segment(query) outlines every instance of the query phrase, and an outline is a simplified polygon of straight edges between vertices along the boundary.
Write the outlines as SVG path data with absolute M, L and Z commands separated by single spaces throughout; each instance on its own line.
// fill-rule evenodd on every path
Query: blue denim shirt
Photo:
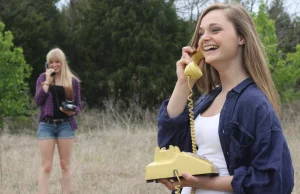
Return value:
M 218 131 L 221 145 L 226 161 L 229 174 L 233 176 L 231 184 L 235 194 L 290 194 L 294 186 L 294 172 L 290 152 L 279 121 L 271 105 L 263 93 L 256 85 L 251 78 L 248 78 L 227 93 L 226 100 L 221 111 Z M 169 117 L 167 111 L 168 100 L 163 102 L 158 117 L 158 143 L 159 147 L 169 147 L 169 145 L 175 145 L 179 147 L 181 151 L 185 151 L 192 152 L 188 107 L 178 116 L 174 118 Z M 218 94 L 221 92 L 221 86 L 214 89 L 211 94 L 202 95 L 195 104 L 194 111 L 195 118 L 209 107 Z

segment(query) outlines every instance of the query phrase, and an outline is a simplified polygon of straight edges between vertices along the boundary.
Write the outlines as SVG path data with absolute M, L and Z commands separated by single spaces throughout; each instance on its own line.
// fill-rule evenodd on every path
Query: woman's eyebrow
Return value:
M 220 25 L 217 23 L 212 23 L 208 25 L 210 26 L 209 27 L 215 26 L 216 25 Z M 203 30 L 204 29 L 200 26 L 199 30 Z

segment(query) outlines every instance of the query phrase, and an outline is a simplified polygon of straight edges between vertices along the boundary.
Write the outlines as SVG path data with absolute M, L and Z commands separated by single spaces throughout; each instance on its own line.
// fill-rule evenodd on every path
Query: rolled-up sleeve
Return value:
M 189 124 L 189 115 L 187 107 L 185 109 L 181 114 L 176 117 L 172 118 L 169 117 L 167 110 L 168 100 L 165 100 L 162 104 L 157 118 L 158 122 L 158 146 L 161 147 L 169 147 L 169 145 L 174 145 L 178 146 L 182 151 L 183 149 L 183 145 L 181 144 L 185 143 L 185 139 L 188 134 Z
M 44 91 L 42 87 L 42 82 L 45 81 L 45 75 L 43 74 L 41 74 L 37 80 L 36 83 L 35 98 L 34 97 L 35 103 L 39 106 L 40 106 L 44 104 L 47 98 L 47 97 L 49 94 Z
M 79 81 L 74 78 L 73 79 L 73 83 L 74 95 L 75 93 L 74 98 L 74 102 L 76 106 L 76 111 L 75 115 L 77 115 L 81 109 L 81 94 Z
M 232 185 L 235 194 L 250 194 L 254 193 L 261 194 L 259 193 L 278 194 L 289 194 L 292 192 L 294 184 L 294 173 L 290 153 L 277 117 L 271 112 L 269 110 L 267 105 L 262 105 L 258 110 L 255 117 L 256 129 L 256 140 L 251 151 L 251 162 L 249 166 L 241 166 L 234 170 Z

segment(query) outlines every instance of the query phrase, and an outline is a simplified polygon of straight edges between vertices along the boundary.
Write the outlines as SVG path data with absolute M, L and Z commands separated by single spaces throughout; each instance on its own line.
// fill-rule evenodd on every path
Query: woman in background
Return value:
M 74 116 L 79 112 L 81 103 L 79 78 L 72 73 L 67 63 L 65 55 L 61 49 L 56 48 L 51 50 L 50 50 L 46 57 L 47 64 L 45 73 L 42 73 L 37 80 L 36 87 L 35 102 L 40 108 L 39 126 L 38 129 L 37 136 L 41 157 L 41 166 L 38 181 L 39 194 L 48 194 L 48 187 L 53 161 L 53 157 L 56 143 L 59 154 L 62 178 L 62 194 L 70 194 L 71 186 L 71 163 L 72 149 L 75 136 L 75 130 L 77 126 Z M 67 101 L 72 101 L 75 103 L 68 109 L 64 109 L 62 103 Z

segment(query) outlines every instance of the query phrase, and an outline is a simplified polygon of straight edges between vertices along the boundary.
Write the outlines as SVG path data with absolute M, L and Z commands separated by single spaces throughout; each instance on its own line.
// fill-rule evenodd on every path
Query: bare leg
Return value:
M 46 194 L 48 193 L 48 189 L 50 174 L 52 169 L 53 157 L 55 146 L 55 144 L 56 140 L 52 139 L 47 139 L 43 140 L 39 140 L 38 142 L 40 151 L 41 159 L 41 166 L 39 174 L 38 182 L 38 186 L 39 194 Z
M 74 139 L 59 139 L 57 140 L 58 144 L 58 149 L 60 160 L 60 164 L 62 172 L 62 186 L 63 194 L 70 194 L 71 186 L 71 162 L 72 150 Z

